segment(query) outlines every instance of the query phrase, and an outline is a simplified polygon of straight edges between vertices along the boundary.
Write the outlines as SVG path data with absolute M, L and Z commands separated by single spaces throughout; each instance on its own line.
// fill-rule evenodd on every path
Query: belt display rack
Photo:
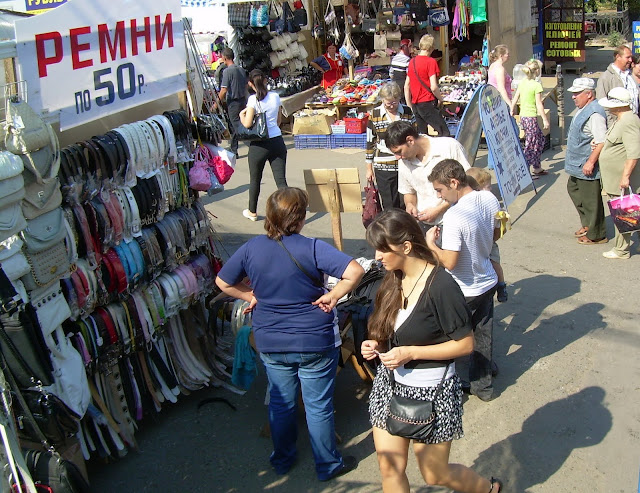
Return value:
M 138 423 L 146 413 L 160 410 L 164 402 L 176 402 L 178 396 L 211 384 L 221 384 L 230 360 L 216 361 L 214 354 L 219 353 L 214 336 L 210 331 L 204 300 L 214 289 L 213 283 L 221 262 L 215 257 L 211 227 L 204 207 L 188 186 L 188 166 L 192 153 L 191 127 L 184 111 L 171 111 L 145 120 L 121 126 L 103 135 L 61 149 L 62 171 L 61 182 L 66 204 L 65 213 L 73 232 L 79 259 L 69 278 L 62 280 L 62 290 L 73 314 L 64 327 L 82 356 L 88 375 L 93 401 L 86 418 L 82 420 L 78 436 L 85 458 L 95 454 L 101 457 L 123 455 L 128 447 L 137 447 L 134 435 Z
M 72 420 L 59 441 L 44 433 L 49 443 L 62 447 L 65 438 L 78 441 L 83 457 L 118 458 L 137 447 L 135 433 L 144 417 L 160 411 L 164 403 L 176 403 L 178 396 L 212 385 L 243 393 L 228 383 L 233 357 L 225 352 L 231 345 L 217 336 L 217 311 L 208 309 L 205 301 L 213 293 L 215 277 L 221 266 L 216 237 L 203 204 L 189 185 L 188 174 L 194 151 L 193 128 L 186 111 L 176 110 L 128 124 L 60 149 L 54 132 L 41 119 L 44 146 L 0 152 L 0 184 L 11 191 L 11 204 L 2 202 L 3 212 L 20 213 L 16 220 L 0 224 L 0 259 L 9 289 L 0 289 L 0 349 L 22 393 L 41 392 L 43 396 L 59 397 Z M 36 356 L 22 349 L 10 329 L 25 322 L 25 314 L 29 314 L 40 340 L 32 342 Z M 77 357 L 79 371 L 69 374 L 55 364 L 56 345 L 68 347 L 67 355 Z M 25 409 L 15 411 L 20 437 L 48 445 L 22 428 Z M 43 200 L 28 202 L 25 190 L 33 182 L 46 191 L 32 193 Z

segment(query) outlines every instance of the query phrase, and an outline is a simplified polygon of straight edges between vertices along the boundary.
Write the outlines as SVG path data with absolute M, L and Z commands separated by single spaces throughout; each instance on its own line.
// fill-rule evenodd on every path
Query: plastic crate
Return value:
M 295 149 L 327 148 L 331 148 L 330 135 L 294 135 L 294 141 Z
M 340 148 L 357 148 L 366 149 L 367 141 L 366 134 L 350 134 L 337 134 L 331 135 L 331 149 Z
M 354 118 L 344 118 L 345 126 L 347 134 L 362 134 L 366 132 L 366 128 L 368 123 L 368 116 L 366 116 L 362 119 Z
M 335 134 L 345 134 L 346 132 L 346 126 L 344 125 L 340 125 L 332 124 L 331 127 L 332 133 Z

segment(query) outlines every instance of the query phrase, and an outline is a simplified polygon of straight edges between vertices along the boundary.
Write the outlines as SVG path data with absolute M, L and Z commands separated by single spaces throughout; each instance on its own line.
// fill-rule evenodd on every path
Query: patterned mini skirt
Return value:
M 436 418 L 434 430 L 432 434 L 427 440 L 419 442 L 432 444 L 451 441 L 463 437 L 462 417 L 463 413 L 461 380 L 456 373 L 450 378 L 444 381 L 442 389 L 434 403 Z M 391 397 L 390 372 L 384 365 L 380 364 L 373 385 L 369 400 L 369 412 L 371 425 L 386 431 L 386 422 L 389 412 L 389 405 Z M 422 387 L 413 387 L 395 382 L 395 393 L 403 397 L 421 400 L 432 400 L 438 386 Z

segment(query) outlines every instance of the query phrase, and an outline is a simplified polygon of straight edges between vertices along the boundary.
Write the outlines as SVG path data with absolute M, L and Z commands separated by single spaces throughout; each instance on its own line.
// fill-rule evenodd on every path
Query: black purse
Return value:
M 34 386 L 38 381 L 47 386 L 53 383 L 52 367 L 45 341 L 41 331 L 35 308 L 29 303 L 24 304 L 0 266 L 0 350 L 8 367 L 22 388 Z
M 236 128 L 236 136 L 238 140 L 249 141 L 254 141 L 265 140 L 269 138 L 265 112 L 261 112 L 260 102 L 256 100 L 257 102 L 257 110 L 251 128 L 246 128 L 240 121 Z
M 386 421 L 387 431 L 393 435 L 411 439 L 424 441 L 428 439 L 433 432 L 435 423 L 436 415 L 433 404 L 440 393 L 448 370 L 449 364 L 447 364 L 441 380 L 433 397 L 433 401 L 418 400 L 399 396 L 394 393 L 395 381 L 392 370 L 390 373 L 392 396 L 389 406 L 389 414 Z
M 36 485 L 46 485 L 55 493 L 90 493 L 90 488 L 77 466 L 71 462 L 60 457 L 56 452 L 46 451 L 25 450 L 24 453 L 26 464 Z
M 28 409 L 15 409 L 16 418 L 19 424 L 18 434 L 31 441 L 40 442 L 40 436 L 27 415 L 28 411 L 32 414 L 37 426 L 50 443 L 57 445 L 62 444 L 77 432 L 81 417 L 68 407 L 63 401 L 53 394 L 47 392 L 40 387 L 36 390 L 20 390 Z M 21 403 L 19 399 L 14 399 L 14 403 L 17 400 Z M 12 394 L 15 398 L 15 390 Z

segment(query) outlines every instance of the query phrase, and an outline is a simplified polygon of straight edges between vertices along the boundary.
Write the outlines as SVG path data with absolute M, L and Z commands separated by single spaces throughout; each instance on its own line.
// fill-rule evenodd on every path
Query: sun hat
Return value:
M 582 77 L 575 79 L 572 85 L 568 90 L 570 92 L 581 92 L 585 90 L 595 90 L 596 86 L 595 82 L 593 79 L 585 77 Z
M 611 108 L 618 108 L 628 106 L 630 106 L 631 96 L 628 90 L 622 87 L 615 87 L 609 91 L 606 97 L 598 100 L 599 104 L 604 108 L 610 109 Z

